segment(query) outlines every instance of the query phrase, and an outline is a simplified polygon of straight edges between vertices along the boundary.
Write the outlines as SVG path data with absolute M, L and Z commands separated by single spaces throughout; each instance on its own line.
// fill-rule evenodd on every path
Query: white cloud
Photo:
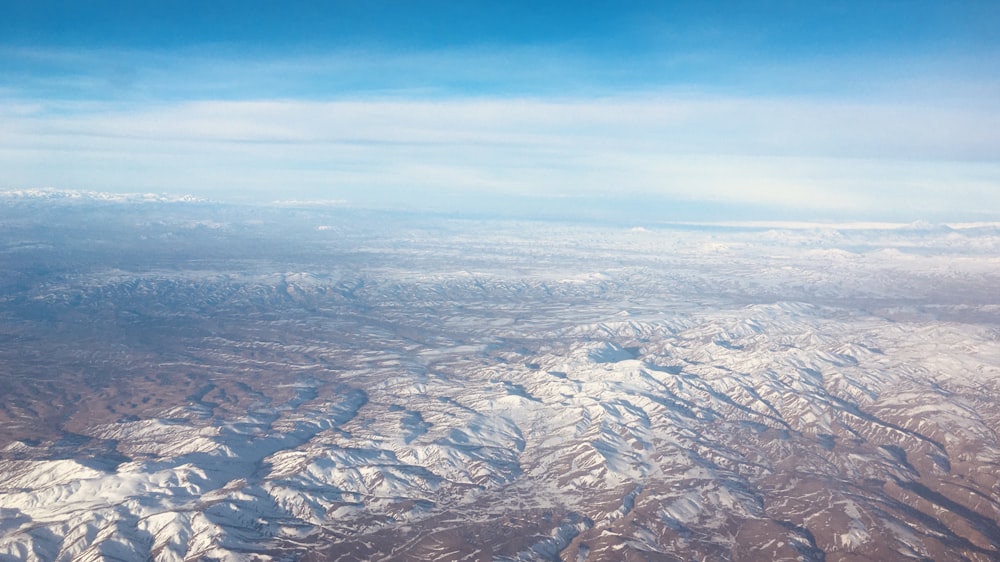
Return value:
M 203 195 L 242 193 L 261 198 L 341 198 L 372 203 L 412 200 L 421 189 L 441 193 L 602 197 L 611 194 L 780 206 L 789 209 L 865 212 L 887 207 L 977 213 L 1000 205 L 1000 112 L 929 104 L 835 103 L 812 99 L 713 97 L 648 93 L 597 99 L 457 98 L 430 101 L 394 98 L 371 101 L 204 101 L 121 108 L 111 104 L 61 105 L 58 111 L 33 103 L 12 103 L 1 113 L 0 164 L 10 188 L 49 185 L 86 188 L 193 192 Z

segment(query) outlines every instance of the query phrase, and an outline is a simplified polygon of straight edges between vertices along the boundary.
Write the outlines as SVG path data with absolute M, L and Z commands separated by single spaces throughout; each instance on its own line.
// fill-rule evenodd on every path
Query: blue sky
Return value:
M 332 2 L 61 2 L 0 0 L 0 189 L 45 187 L 196 194 L 221 199 L 345 201 L 356 206 L 459 212 L 565 216 L 637 213 L 672 220 L 787 218 L 791 219 L 1000 220 L 1000 4 L 993 2 Z

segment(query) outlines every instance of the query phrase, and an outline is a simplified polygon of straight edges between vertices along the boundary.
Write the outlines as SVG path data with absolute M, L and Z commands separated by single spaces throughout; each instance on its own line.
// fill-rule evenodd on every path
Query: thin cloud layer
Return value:
M 645 94 L 592 100 L 501 98 L 311 102 L 294 100 L 185 102 L 122 110 L 111 104 L 82 104 L 70 111 L 55 112 L 26 104 L 7 108 L 0 140 L 0 160 L 11 184 L 33 184 L 41 170 L 61 169 L 66 182 L 90 189 L 127 187 L 171 191 L 220 189 L 231 195 L 268 199 L 274 186 L 298 198 L 342 198 L 369 206 L 379 202 L 357 197 L 356 191 L 375 189 L 381 198 L 398 198 L 404 207 L 417 190 L 510 196 L 587 197 L 621 196 L 716 201 L 857 212 L 875 205 L 899 205 L 915 212 L 963 210 L 963 204 L 1000 204 L 991 187 L 999 180 L 1000 114 L 928 105 L 872 103 L 833 104 L 805 99 L 698 97 Z

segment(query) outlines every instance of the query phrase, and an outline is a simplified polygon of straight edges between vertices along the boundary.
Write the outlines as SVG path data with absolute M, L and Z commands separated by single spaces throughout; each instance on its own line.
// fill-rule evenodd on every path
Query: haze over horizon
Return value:
M 740 3 L 526 3 L 368 2 L 321 5 L 254 2 L 82 3 L 5 2 L 0 35 L 0 190 L 47 187 L 122 192 L 168 192 L 231 200 L 337 200 L 356 207 L 535 217 L 631 216 L 677 220 L 827 219 L 896 220 L 997 220 L 1000 216 L 1000 9 L 996 3 L 855 2 L 833 4 L 773 2 L 750 7 Z

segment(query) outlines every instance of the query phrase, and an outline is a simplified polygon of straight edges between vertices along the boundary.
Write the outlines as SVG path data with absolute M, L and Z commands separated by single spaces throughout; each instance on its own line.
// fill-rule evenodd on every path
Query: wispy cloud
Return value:
M 72 187 L 239 193 L 252 197 L 341 198 L 372 205 L 380 198 L 418 202 L 420 190 L 454 194 L 565 197 L 629 196 L 729 202 L 849 213 L 881 207 L 902 207 L 917 213 L 1000 208 L 1000 120 L 1000 113 L 919 104 L 837 103 L 806 99 L 710 97 L 648 92 L 640 95 L 585 99 L 488 98 L 470 97 L 434 100 L 385 99 L 380 101 L 211 101 L 168 103 L 139 108 L 87 103 L 55 113 L 42 106 L 23 104 L 5 109 L 0 137 L 0 163 L 10 186 L 35 186 L 44 178 Z
M 391 51 L 338 49 L 324 52 L 244 54 L 226 47 L 167 50 L 0 48 L 0 181 L 9 188 L 51 186 L 104 190 L 192 192 L 209 196 L 240 195 L 265 199 L 343 199 L 359 205 L 453 207 L 479 198 L 528 197 L 698 201 L 799 210 L 810 213 L 925 215 L 936 212 L 978 215 L 1000 206 L 1000 84 L 994 59 L 969 55 L 894 57 L 787 56 L 735 64 L 732 51 L 712 51 L 699 41 L 700 48 L 608 57 L 557 46 L 514 45 Z

